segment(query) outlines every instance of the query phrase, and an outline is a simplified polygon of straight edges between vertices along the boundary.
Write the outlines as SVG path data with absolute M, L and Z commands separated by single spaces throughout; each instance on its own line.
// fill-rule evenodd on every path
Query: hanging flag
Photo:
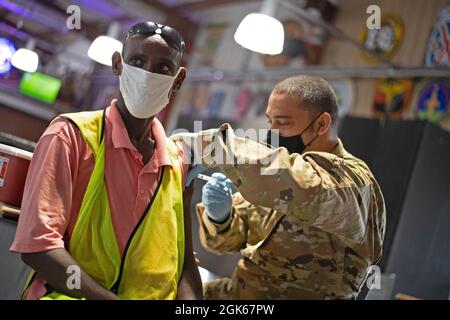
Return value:
M 381 19 L 381 29 L 368 29 L 365 24 L 363 30 L 360 34 L 359 40 L 365 47 L 382 57 L 389 60 L 392 59 L 400 47 L 404 36 L 404 24 L 402 18 L 396 14 L 382 14 Z M 361 51 L 361 55 L 364 60 L 371 64 L 378 64 L 380 61 L 365 52 Z
M 423 120 L 427 120 L 433 123 L 439 123 L 448 113 L 450 105 L 450 82 L 441 78 L 440 80 L 429 80 L 423 83 L 419 96 L 415 112 L 415 118 Z
M 439 19 L 434 27 L 429 39 L 425 58 L 425 62 L 427 66 L 450 66 L 450 4 L 442 9 L 439 13 Z
M 393 79 L 389 78 L 387 79 L 381 79 L 377 81 L 375 92 L 374 102 L 372 111 L 376 118 L 395 119 L 401 119 L 409 104 L 411 99 L 413 88 L 413 80 L 409 79 Z

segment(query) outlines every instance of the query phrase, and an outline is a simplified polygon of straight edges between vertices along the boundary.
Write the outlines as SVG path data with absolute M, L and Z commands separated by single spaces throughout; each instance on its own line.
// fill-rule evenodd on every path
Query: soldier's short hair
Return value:
M 285 94 L 298 96 L 299 98 L 300 105 L 310 111 L 313 116 L 318 115 L 324 112 L 328 112 L 331 116 L 334 123 L 338 116 L 337 97 L 330 84 L 324 79 L 320 77 L 304 75 L 299 75 L 288 78 L 278 83 L 272 91 L 273 94 Z

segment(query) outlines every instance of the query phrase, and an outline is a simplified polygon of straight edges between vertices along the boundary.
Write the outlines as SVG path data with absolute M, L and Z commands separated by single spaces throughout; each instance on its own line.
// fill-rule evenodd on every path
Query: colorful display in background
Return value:
M 420 92 L 415 113 L 415 118 L 423 120 L 427 120 L 433 123 L 438 123 L 448 114 L 450 105 L 450 82 L 442 79 L 443 80 L 428 80 L 423 86 Z
M 234 110 L 233 119 L 237 119 L 237 120 L 241 119 L 245 116 L 247 112 L 252 99 L 252 94 L 251 90 L 250 90 L 246 88 L 239 90 L 234 100 L 235 106 Z
M 38 72 L 32 73 L 24 73 L 20 85 L 20 91 L 21 93 L 36 99 L 50 104 L 54 103 L 59 92 L 62 84 L 61 80 L 45 74 Z
M 219 117 L 221 109 L 222 108 L 225 97 L 225 92 L 221 90 L 216 90 L 212 92 L 211 93 L 208 100 L 208 107 L 207 107 L 205 116 L 206 118 L 215 117 Z
M 404 36 L 404 24 L 402 19 L 399 15 L 393 14 L 383 14 L 381 17 L 381 28 L 370 30 L 365 25 L 359 37 L 360 43 L 373 52 L 386 59 L 392 59 L 400 47 Z M 366 62 L 373 64 L 378 64 L 379 60 L 364 52 L 360 52 L 363 58 Z
M 450 102 L 450 81 L 445 79 L 425 79 L 416 86 L 412 79 L 405 79 L 387 78 L 377 80 L 372 109 L 374 117 L 382 119 L 400 119 L 405 116 L 412 101 L 413 91 L 418 96 L 412 110 L 407 114 L 414 114 L 415 118 L 437 123 L 449 114 Z M 190 87 L 178 102 L 182 105 L 181 115 L 194 114 L 203 119 L 217 117 L 221 118 L 225 115 L 220 112 L 226 101 L 226 96 L 233 92 L 216 88 L 212 90 L 206 83 Z M 253 88 L 244 88 L 234 91 L 232 99 L 233 106 L 229 115 L 223 119 L 239 122 L 248 119 L 265 118 L 265 113 L 268 98 L 275 83 L 265 84 L 267 88 L 263 90 L 263 84 Z M 340 80 L 331 80 L 330 83 L 336 93 L 339 110 L 339 116 L 343 117 L 350 112 L 356 100 L 356 87 L 352 79 L 342 79 Z
M 374 101 L 372 110 L 375 117 L 385 119 L 401 119 L 409 104 L 413 90 L 413 80 L 409 79 L 379 79 L 376 84 Z
M 427 66 L 450 66 L 450 4 L 442 9 L 439 13 L 439 19 L 434 27 L 429 39 L 425 58 L 425 62 Z
M 199 46 L 200 50 L 199 55 L 199 61 L 200 65 L 205 66 L 209 66 L 210 68 L 213 64 L 216 52 L 223 38 L 223 34 L 228 26 L 227 24 L 219 24 L 217 25 L 211 25 L 206 27 L 205 34 L 203 41 L 203 45 Z
M 0 76 L 9 72 L 11 68 L 11 59 L 14 54 L 16 50 L 15 46 L 13 42 L 6 38 L 0 37 Z

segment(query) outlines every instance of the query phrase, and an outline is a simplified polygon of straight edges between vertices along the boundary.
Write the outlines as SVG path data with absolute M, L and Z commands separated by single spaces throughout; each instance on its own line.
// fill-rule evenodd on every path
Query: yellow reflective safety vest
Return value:
M 183 211 L 182 172 L 177 148 L 173 140 L 167 139 L 167 151 L 174 165 L 170 167 L 163 167 L 157 188 L 144 214 L 130 236 L 122 257 L 120 254 L 112 222 L 108 195 L 104 176 L 105 164 L 105 143 L 104 134 L 105 112 L 101 111 L 85 112 L 62 115 L 78 127 L 84 139 L 93 152 L 95 163 L 81 206 L 78 218 L 69 242 L 69 252 L 81 267 L 102 286 L 110 289 L 121 298 L 141 300 L 154 299 L 176 299 L 178 283 L 183 270 L 185 245 Z M 55 291 L 49 291 L 42 299 L 74 299 Z M 33 278 L 30 274 L 29 284 Z

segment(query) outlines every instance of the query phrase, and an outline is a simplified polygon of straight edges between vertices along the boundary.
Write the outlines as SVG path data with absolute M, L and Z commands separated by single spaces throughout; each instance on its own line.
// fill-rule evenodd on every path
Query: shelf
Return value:
M 192 69 L 188 70 L 187 80 L 194 82 L 212 82 L 227 81 L 231 82 L 250 81 L 267 81 L 280 80 L 292 76 L 302 74 L 319 76 L 327 79 L 352 78 L 388 78 L 431 77 L 439 77 L 450 78 L 450 68 L 405 67 L 398 68 L 366 67 L 340 67 L 318 66 L 316 67 L 305 67 L 300 69 L 286 68 L 258 70 L 236 71 L 232 71 L 213 69 Z

